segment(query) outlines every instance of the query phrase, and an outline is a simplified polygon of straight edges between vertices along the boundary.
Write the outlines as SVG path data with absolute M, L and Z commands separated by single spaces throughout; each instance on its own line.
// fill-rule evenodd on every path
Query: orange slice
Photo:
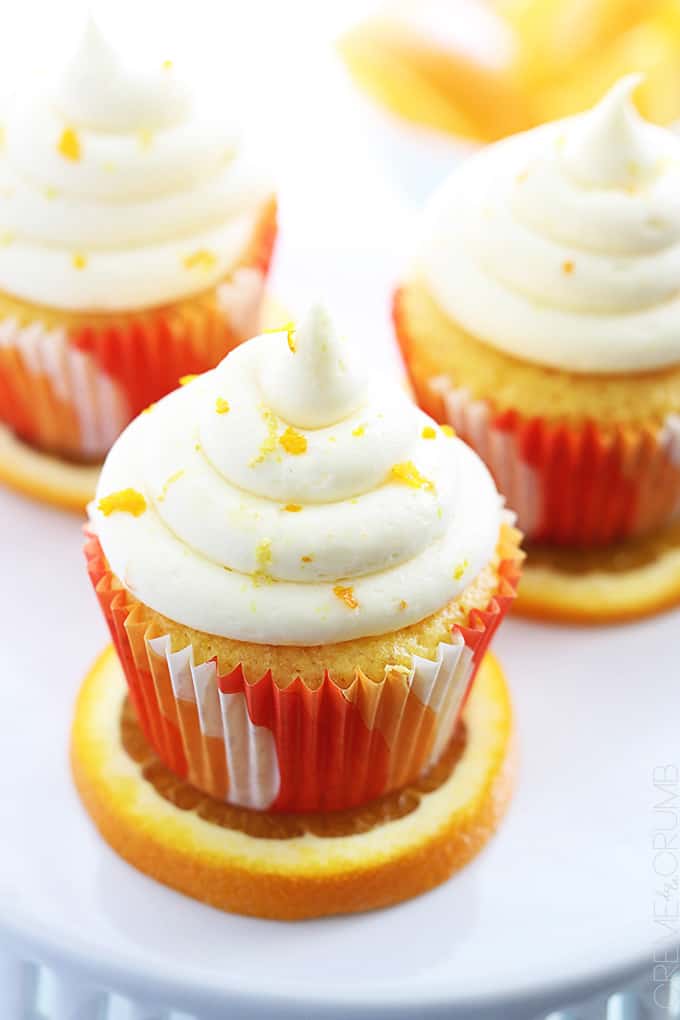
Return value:
M 660 532 L 622 544 L 616 548 L 583 551 L 563 549 L 555 550 L 529 550 L 513 612 L 535 618 L 569 622 L 597 624 L 630 620 L 654 614 L 680 604 L 680 522 Z
M 82 512 L 87 503 L 93 498 L 101 465 L 81 464 L 65 461 L 22 442 L 9 428 L 0 424 L 0 482 L 21 493 L 37 500 L 70 510 Z
M 81 513 L 94 496 L 101 464 L 81 464 L 67 461 L 33 447 L 19 439 L 10 429 L 0 423 L 0 482 L 25 495 L 48 504 Z M 275 325 L 285 320 L 287 312 L 277 300 L 266 295 L 262 313 L 262 326 Z
M 76 785 L 85 806 L 105 840 L 127 861 L 162 883 L 223 910 L 267 918 L 290 920 L 375 909 L 409 898 L 440 884 L 477 854 L 496 829 L 510 797 L 514 767 L 511 705 L 502 670 L 494 657 L 486 654 L 465 709 L 463 722 L 442 760 L 414 786 L 354 810 L 324 815 L 276 815 L 232 807 L 206 797 L 170 773 L 150 751 L 127 704 L 127 687 L 116 655 L 109 646 L 87 675 L 78 699 L 72 735 L 71 760 Z

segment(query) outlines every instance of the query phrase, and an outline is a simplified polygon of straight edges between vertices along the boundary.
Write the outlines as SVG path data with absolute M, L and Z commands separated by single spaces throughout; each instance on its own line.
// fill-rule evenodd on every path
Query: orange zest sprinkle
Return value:
M 568 275 L 573 273 L 574 269 L 574 262 L 570 260 L 566 260 L 568 261 L 563 262 L 562 267 L 564 273 Z
M 184 473 L 184 469 L 179 469 L 166 480 L 158 497 L 157 498 L 159 502 L 164 501 L 167 495 L 170 486 L 180 478 Z
M 456 581 L 461 580 L 465 572 L 469 565 L 469 562 L 466 558 L 463 562 L 456 567 L 453 573 L 453 577 Z
M 303 508 L 302 505 L 294 503 L 289 503 L 284 506 L 283 510 L 288 512 L 293 513 L 301 512 Z
M 279 438 L 279 443 L 284 449 L 288 453 L 292 455 L 299 455 L 305 453 L 307 449 L 307 438 L 296 431 L 296 430 L 289 426 Z
M 412 461 L 406 461 L 393 465 L 389 474 L 392 480 L 416 489 L 424 489 L 431 492 L 435 492 L 435 487 L 433 482 L 422 475 Z
M 301 557 L 301 561 L 305 563 L 309 563 L 313 561 L 313 557 L 310 555 L 306 555 Z
M 441 426 L 441 432 L 449 438 L 455 437 L 456 433 L 454 428 L 451 425 L 445 424 Z
M 359 425 L 352 431 L 352 435 L 356 437 L 362 437 L 365 433 L 365 425 Z
M 156 404 L 155 402 L 152 402 L 145 408 L 139 413 L 143 414 L 147 414 L 149 413 L 155 408 Z
M 198 249 L 198 250 L 184 257 L 183 262 L 184 266 L 188 269 L 210 270 L 216 265 L 217 259 L 214 253 L 207 249 Z
M 75 269 L 79 270 L 83 270 L 87 265 L 88 260 L 86 255 L 79 253 L 74 253 L 72 257 L 72 264 Z
M 75 130 L 67 127 L 63 131 L 59 139 L 57 146 L 58 152 L 65 158 L 76 163 L 81 157 L 81 147 L 79 137 Z
M 172 69 L 173 65 L 173 61 L 169 59 L 163 61 L 162 65 L 162 69 L 166 71 L 168 71 Z
M 399 609 L 403 611 L 407 609 L 408 605 L 408 604 L 405 599 L 401 599 L 399 603 Z
M 128 513 L 135 517 L 141 516 L 147 510 L 147 504 L 144 496 L 136 490 L 131 488 L 127 488 L 110 494 L 99 500 L 97 505 L 99 510 L 107 517 L 115 512 L 123 512 Z
M 433 427 L 428 425 L 423 428 L 421 435 L 423 439 L 432 439 L 436 438 L 436 431 Z
M 15 234 L 10 231 L 5 231 L 0 234 L 0 246 L 8 246 L 13 242 L 15 238 Z
M 287 334 L 287 341 L 290 352 L 295 353 L 297 349 L 296 345 L 295 334 L 296 327 L 294 322 L 290 321 L 280 326 L 268 329 L 262 331 L 263 334 L 274 334 L 284 332 Z
M 178 381 L 180 386 L 184 386 L 194 381 L 198 376 L 195 374 L 186 374 L 188 375 L 181 376 Z
M 353 610 L 358 608 L 359 604 L 355 597 L 353 588 L 350 586 L 337 585 L 332 589 L 335 596 L 345 603 L 347 607 Z
M 218 396 L 216 399 L 215 409 L 217 414 L 227 414 L 230 410 L 230 406 L 227 400 L 223 398 Z

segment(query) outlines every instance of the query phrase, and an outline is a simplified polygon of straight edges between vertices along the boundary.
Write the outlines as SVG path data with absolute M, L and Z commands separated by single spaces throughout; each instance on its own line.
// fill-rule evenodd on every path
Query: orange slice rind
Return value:
M 589 624 L 616 623 L 648 616 L 680 605 L 680 524 L 676 523 L 663 531 L 621 545 L 615 550 L 610 548 L 586 552 L 566 549 L 549 553 L 529 550 L 513 611 L 531 618 Z
M 512 714 L 508 690 L 499 663 L 487 653 L 464 711 L 464 741 L 457 735 L 459 746 L 445 776 L 432 775 L 395 796 L 395 813 L 370 805 L 344 812 L 340 829 L 332 816 L 321 816 L 322 836 L 317 823 L 301 830 L 298 823 L 309 816 L 281 816 L 230 808 L 206 797 L 167 772 L 151 752 L 132 753 L 126 735 L 131 713 L 126 707 L 127 690 L 119 662 L 109 646 L 87 674 L 78 699 L 72 735 L 71 758 L 75 782 L 83 803 L 103 837 L 121 856 L 144 873 L 181 892 L 223 910 L 273 919 L 293 920 L 367 910 L 399 902 L 439 885 L 478 853 L 496 829 L 510 798 L 515 758 L 512 749 Z
M 71 463 L 39 450 L 20 440 L 10 429 L 0 424 L 0 482 L 20 493 L 42 502 L 81 513 L 94 495 L 101 465 Z

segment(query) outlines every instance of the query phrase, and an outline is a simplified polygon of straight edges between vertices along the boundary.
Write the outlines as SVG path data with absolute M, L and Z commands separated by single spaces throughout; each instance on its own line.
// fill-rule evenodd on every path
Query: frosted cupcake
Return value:
M 269 813 L 344 811 L 406 786 L 434 765 L 447 747 L 484 652 L 514 594 L 520 558 L 517 533 L 510 525 L 490 476 L 474 452 L 416 408 L 399 388 L 365 380 L 322 311 L 314 310 L 297 332 L 264 334 L 233 351 L 221 365 L 170 396 L 130 425 L 109 453 L 90 512 L 89 571 L 125 672 L 131 700 L 147 742 L 173 774 L 218 801 Z
M 512 138 L 484 151 L 459 168 L 433 198 L 425 214 L 412 275 L 395 296 L 396 329 L 421 405 L 440 421 L 450 423 L 486 460 L 530 542 L 569 548 L 605 548 L 604 558 L 584 562 L 603 567 L 612 562 L 611 551 L 627 540 L 642 540 L 672 526 L 680 508 L 680 225 L 680 141 L 675 134 L 642 121 L 629 100 L 637 78 L 623 79 L 592 111 Z M 674 561 L 657 592 L 661 603 L 680 594 L 680 565 Z
M 224 113 L 200 108 L 179 79 L 170 60 L 144 72 L 128 69 L 90 20 L 73 58 L 52 86 L 15 104 L 3 121 L 0 160 L 0 421 L 31 445 L 64 458 L 85 461 L 100 460 L 124 426 L 146 406 L 175 387 L 180 376 L 210 369 L 236 344 L 255 331 L 276 229 L 276 208 L 271 185 L 251 163 Z

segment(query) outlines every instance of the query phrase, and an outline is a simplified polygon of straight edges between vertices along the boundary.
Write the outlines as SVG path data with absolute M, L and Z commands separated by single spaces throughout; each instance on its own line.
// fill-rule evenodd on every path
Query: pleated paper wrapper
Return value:
M 435 661 L 414 656 L 411 669 L 393 670 L 377 683 L 358 671 L 348 686 L 339 685 L 328 670 L 314 689 L 295 676 L 285 687 L 274 681 L 269 670 L 258 678 L 246 677 L 240 666 L 221 676 L 215 659 L 197 662 L 191 644 L 175 651 L 154 614 L 125 590 L 107 565 L 97 538 L 88 532 L 85 544 L 88 570 L 126 677 L 130 698 L 147 740 L 170 771 L 214 798 L 245 807 L 276 812 L 332 811 L 353 807 L 408 784 L 435 762 L 446 747 L 487 646 L 515 596 L 519 575 L 518 532 L 505 528 L 497 593 L 483 611 L 471 610 L 465 626 L 455 626 L 449 643 L 441 643 Z
M 0 322 L 0 421 L 27 442 L 55 455 L 82 461 L 100 461 L 125 426 L 142 410 L 177 387 L 180 377 L 212 369 L 233 347 L 258 332 L 264 288 L 276 234 L 276 204 L 272 200 L 259 221 L 247 251 L 230 275 L 219 286 L 197 297 L 137 314 L 92 316 L 63 316 L 62 320 L 32 319 L 25 313 L 6 315 Z
M 578 427 L 537 417 L 525 418 L 514 411 L 496 412 L 489 402 L 473 398 L 465 388 L 453 386 L 447 376 L 431 378 L 428 385 L 442 418 L 452 425 L 460 437 L 473 447 L 487 464 L 509 507 L 516 512 L 518 526 L 531 541 L 587 547 L 622 541 L 668 525 L 680 514 L 680 415 L 670 415 L 662 426 L 651 424 L 639 427 L 617 426 L 605 428 L 589 421 Z

